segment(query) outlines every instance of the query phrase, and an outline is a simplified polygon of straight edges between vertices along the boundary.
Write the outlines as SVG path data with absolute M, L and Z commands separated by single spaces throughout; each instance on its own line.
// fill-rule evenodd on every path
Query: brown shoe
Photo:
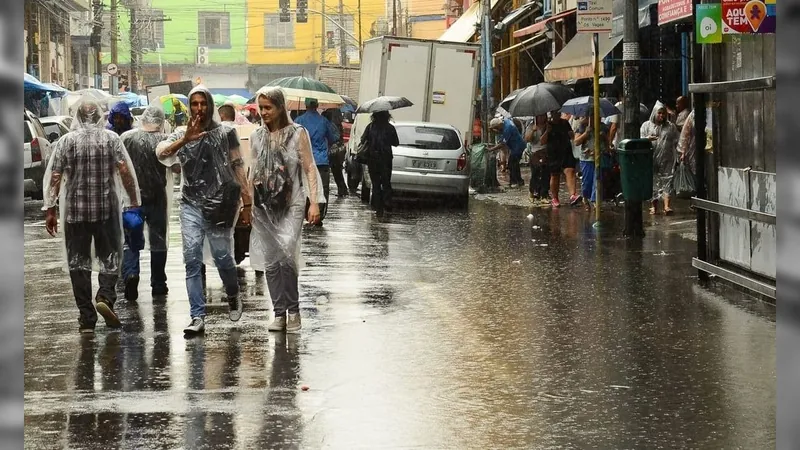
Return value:
M 96 303 L 96 309 L 99 315 L 100 315 L 104 318 L 107 327 L 112 328 L 121 328 L 121 323 L 118 317 L 109 304 L 107 300 L 101 297 L 98 297 Z

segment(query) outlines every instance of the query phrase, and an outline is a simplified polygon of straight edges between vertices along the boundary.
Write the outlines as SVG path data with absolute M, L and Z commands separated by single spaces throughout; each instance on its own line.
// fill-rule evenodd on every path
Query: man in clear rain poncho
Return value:
M 189 100 L 191 117 L 187 128 L 173 133 L 157 147 L 156 152 L 163 165 L 172 166 L 177 160 L 181 166 L 182 179 L 180 219 L 183 243 L 183 254 L 186 271 L 186 282 L 190 305 L 191 322 L 183 331 L 188 335 L 203 333 L 205 325 L 205 297 L 202 278 L 203 252 L 204 240 L 208 241 L 211 253 L 224 285 L 230 309 L 229 318 L 234 321 L 241 319 L 242 307 L 232 245 L 232 229 L 239 213 L 243 222 L 249 223 L 252 202 L 246 185 L 247 181 L 243 160 L 240 154 L 238 137 L 234 129 L 220 124 L 211 92 L 201 85 L 189 92 Z
M 320 223 L 320 203 L 326 203 L 323 186 L 312 150 L 312 142 L 308 131 L 290 119 L 283 93 L 279 88 L 268 88 L 258 91 L 256 96 L 262 124 L 250 137 L 251 160 L 249 175 L 254 201 L 252 228 L 250 239 L 250 254 L 251 264 L 254 270 L 264 270 L 276 317 L 268 327 L 270 331 L 300 332 L 298 273 L 302 266 L 300 249 L 302 227 L 305 214 L 310 224 Z M 309 203 L 307 214 L 305 210 L 307 199 Z
M 57 232 L 59 222 L 55 212 L 58 206 L 63 226 L 66 260 L 79 313 L 79 330 L 83 333 L 93 333 L 99 312 L 109 328 L 116 328 L 121 324 L 113 309 L 116 298 L 115 287 L 122 257 L 123 235 L 122 215 L 124 209 L 136 208 L 140 205 L 137 181 L 134 168 L 121 140 L 113 131 L 104 129 L 100 106 L 93 100 L 84 97 L 79 102 L 71 131 L 59 140 L 50 158 L 43 182 L 45 187 L 44 206 L 46 213 L 46 229 L 53 237 Z M 99 288 L 96 298 L 96 305 L 92 305 L 92 288 L 91 277 L 94 266 L 99 272 Z
M 673 175 L 677 154 L 677 145 L 679 137 L 679 131 L 675 125 L 668 120 L 667 107 L 660 102 L 656 102 L 650 116 L 649 120 L 643 123 L 640 129 L 640 137 L 651 141 L 653 147 L 654 169 L 654 195 L 651 203 L 650 214 L 656 214 L 659 198 L 663 199 L 663 209 L 665 215 L 671 215 L 673 211 L 670 206 L 670 198 L 673 193 Z
M 165 269 L 167 258 L 169 213 L 171 204 L 173 187 L 172 172 L 158 158 L 155 151 L 158 144 L 169 137 L 163 131 L 166 118 L 160 106 L 150 105 L 140 117 L 140 128 L 127 131 L 121 135 L 121 139 L 132 161 L 140 187 L 141 205 L 141 214 L 147 227 L 148 240 L 151 258 L 151 282 L 152 296 L 157 299 L 168 294 Z M 138 289 L 140 269 L 140 250 L 136 244 L 126 239 L 122 269 L 122 276 L 125 286 L 125 299 L 134 302 L 138 297 Z

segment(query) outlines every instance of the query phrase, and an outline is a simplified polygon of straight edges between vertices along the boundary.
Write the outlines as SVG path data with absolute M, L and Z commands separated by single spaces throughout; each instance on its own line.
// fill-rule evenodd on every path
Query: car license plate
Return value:
M 437 161 L 425 160 L 412 160 L 412 167 L 414 168 L 425 169 L 437 169 L 438 167 Z

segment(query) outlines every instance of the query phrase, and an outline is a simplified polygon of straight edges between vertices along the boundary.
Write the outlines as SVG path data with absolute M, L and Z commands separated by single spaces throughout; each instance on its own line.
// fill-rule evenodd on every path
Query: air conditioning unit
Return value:
M 204 46 L 199 46 L 197 50 L 197 64 L 200 65 L 208 65 L 209 63 L 209 51 L 208 47 Z

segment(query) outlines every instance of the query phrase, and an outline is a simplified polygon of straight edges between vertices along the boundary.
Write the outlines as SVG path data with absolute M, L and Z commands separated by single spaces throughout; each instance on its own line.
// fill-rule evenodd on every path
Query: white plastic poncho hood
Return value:
M 94 270 L 103 273 L 118 273 L 120 269 L 123 242 L 122 213 L 125 207 L 140 204 L 139 189 L 134 166 L 120 138 L 113 131 L 104 129 L 102 109 L 97 101 L 88 96 L 83 96 L 77 103 L 70 131 L 57 142 L 48 162 L 43 181 L 44 193 L 44 210 L 59 207 L 61 230 L 69 223 L 81 223 L 100 220 L 112 222 L 108 229 L 117 248 L 106 258 L 98 259 L 92 245 L 90 258 L 76 257 L 72 259 L 67 258 L 68 238 L 64 239 L 64 252 L 65 270 Z M 127 171 L 132 178 L 135 197 L 131 198 L 122 182 L 121 171 Z M 87 213 L 85 208 L 78 207 L 88 201 L 100 206 L 98 211 Z M 103 166 L 107 161 L 109 166 Z
M 640 131 L 641 138 L 647 139 L 651 136 L 656 136 L 656 140 L 652 142 L 653 147 L 654 169 L 654 197 L 662 192 L 670 193 L 672 186 L 672 174 L 675 166 L 679 133 L 677 127 L 667 119 L 666 114 L 663 122 L 659 124 L 655 123 L 657 113 L 661 110 L 666 110 L 665 105 L 660 102 L 656 102 L 651 112 L 649 120 L 642 124 Z
M 146 229 L 144 234 L 146 239 L 146 247 L 153 251 L 167 251 L 169 241 L 169 217 L 172 205 L 174 181 L 172 171 L 161 163 L 156 154 L 157 145 L 168 137 L 163 130 L 167 119 L 161 105 L 149 105 L 139 118 L 139 127 L 123 133 L 120 137 L 134 165 L 140 186 L 140 194 L 143 205 L 161 208 L 165 215 L 166 223 L 163 229 L 157 230 Z
M 308 132 L 300 126 L 292 122 L 287 110 L 288 126 L 271 133 L 262 119 L 261 126 L 250 136 L 251 168 L 248 178 L 252 187 L 265 184 L 278 163 L 282 165 L 291 181 L 291 187 L 287 209 L 283 211 L 273 211 L 255 202 L 252 209 L 252 228 L 250 240 L 250 265 L 259 271 L 277 263 L 289 263 L 299 272 L 303 265 L 300 251 L 302 227 L 304 221 L 306 200 L 318 203 L 326 203 L 321 178 L 315 164 Z M 256 92 L 256 99 L 266 98 L 272 103 L 284 98 L 281 91 L 280 95 L 273 88 L 266 88 Z

